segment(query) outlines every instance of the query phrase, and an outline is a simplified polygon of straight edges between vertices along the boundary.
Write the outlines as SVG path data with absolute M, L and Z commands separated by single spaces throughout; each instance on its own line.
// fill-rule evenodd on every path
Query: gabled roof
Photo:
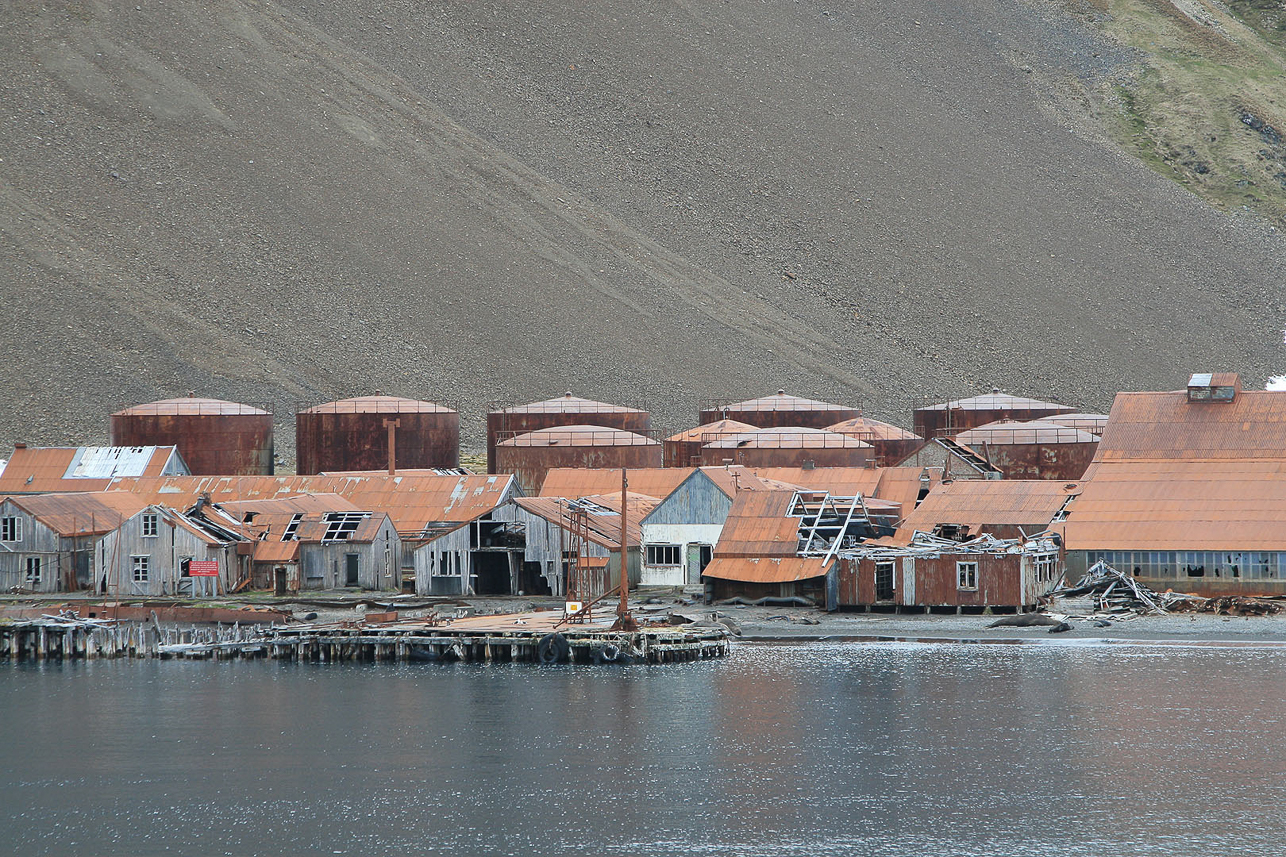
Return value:
M 565 529 L 571 528 L 574 509 L 579 505 L 583 507 L 587 505 L 591 510 L 585 519 L 589 529 L 588 537 L 591 542 L 610 549 L 619 549 L 621 540 L 620 494 L 611 495 L 600 495 L 583 498 L 589 504 L 577 504 L 565 498 L 551 497 L 516 498 L 513 502 L 526 511 Z M 627 496 L 629 514 L 626 529 L 631 546 L 638 547 L 642 540 L 641 521 L 660 502 L 657 498 L 628 491 Z
M 113 481 L 113 487 L 136 493 L 154 502 L 187 508 L 205 493 L 213 503 L 295 497 L 302 494 L 339 494 L 359 509 L 388 514 L 400 534 L 418 537 L 421 533 L 434 534 L 480 517 L 504 502 L 515 492 L 516 483 L 511 475 L 441 475 L 421 472 L 392 475 L 373 472 L 338 476 L 224 476 L 174 477 L 163 479 L 119 479 Z
M 717 557 L 795 557 L 799 546 L 799 519 L 788 515 L 796 492 L 777 490 L 739 492 L 727 517 L 716 548 Z
M 1046 480 L 960 480 L 935 486 L 916 509 L 908 512 L 894 539 L 897 543 L 909 544 L 914 531 L 931 532 L 939 523 L 966 526 L 976 535 L 991 527 L 1017 527 L 1032 535 L 1048 528 L 1056 514 L 1065 506 L 1069 498 L 1080 492 L 1081 483 Z
M 186 474 L 189 470 L 175 446 L 109 447 L 34 447 L 18 446 L 0 476 L 0 494 L 24 494 L 102 491 L 108 488 L 112 479 L 122 477 L 157 477 L 174 474 Z
M 1242 460 L 1251 459 L 1286 460 L 1286 391 L 1251 391 L 1239 391 L 1231 402 L 1190 402 L 1186 391 L 1120 393 L 1116 396 L 1096 457 L 1096 463 L 1129 460 Z
M 126 520 L 149 505 L 148 500 L 125 492 L 100 492 L 96 493 L 74 493 L 13 496 L 8 500 L 61 536 L 68 537 L 79 535 L 100 535 L 116 529 Z

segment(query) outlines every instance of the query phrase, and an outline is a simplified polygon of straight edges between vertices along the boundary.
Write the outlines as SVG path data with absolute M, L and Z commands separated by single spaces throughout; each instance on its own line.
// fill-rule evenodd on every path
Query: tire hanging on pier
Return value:
M 539 662 L 543 664 L 566 663 L 570 658 L 570 645 L 563 635 L 556 633 L 546 635 L 540 639 L 537 645 L 537 655 Z
M 607 644 L 595 649 L 593 655 L 596 664 L 614 663 L 621 657 L 621 652 L 619 648 L 612 644 Z

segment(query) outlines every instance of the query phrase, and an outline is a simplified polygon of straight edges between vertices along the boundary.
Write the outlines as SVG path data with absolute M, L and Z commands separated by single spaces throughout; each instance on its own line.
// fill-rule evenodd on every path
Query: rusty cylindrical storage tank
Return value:
M 633 408 L 581 398 L 568 392 L 562 396 L 547 400 L 491 411 L 487 417 L 487 460 L 489 473 L 504 472 L 496 470 L 496 449 L 497 437 L 502 434 L 509 437 L 546 428 L 562 426 L 593 425 L 645 434 L 651 430 L 651 418 L 648 412 Z
M 1078 429 L 1101 437 L 1108 421 L 1108 415 L 1088 413 L 1071 413 L 1050 417 L 1043 417 L 1038 421 L 1045 422 L 1050 422 L 1070 428 Z
M 596 468 L 659 468 L 662 464 L 662 445 L 657 441 L 639 434 L 619 429 L 590 425 L 572 425 L 546 428 L 508 438 L 502 437 L 496 445 L 497 473 L 514 473 L 524 492 L 533 497 L 539 493 L 548 470 L 555 467 Z
M 116 446 L 173 445 L 177 447 L 193 475 L 269 475 L 273 473 L 273 418 L 271 413 L 248 405 L 207 398 L 187 397 L 158 401 L 134 406 L 112 414 L 110 420 L 111 442 Z
M 736 420 L 760 428 L 785 427 L 796 427 L 821 428 L 859 416 L 860 412 L 856 409 L 786 394 L 784 390 L 780 390 L 775 394 L 746 401 L 706 408 L 700 411 L 699 422 L 705 424 L 724 419 Z
M 994 388 L 991 393 L 919 408 L 914 411 L 913 423 L 914 431 L 927 441 L 940 437 L 953 437 L 962 431 L 1002 420 L 1025 422 L 1074 412 L 1074 408 L 1058 404 L 1004 394 Z
M 851 436 L 814 428 L 788 427 L 774 427 L 726 436 L 702 447 L 701 462 L 702 466 L 720 466 L 726 463 L 755 467 L 865 467 L 874 465 L 874 449 L 868 444 Z
M 1026 422 L 996 422 L 962 432 L 954 439 L 987 458 L 1009 479 L 1080 480 L 1098 450 L 1099 438 L 1087 432 L 1040 420 Z
M 384 470 L 388 467 L 388 420 L 395 420 L 395 466 L 399 469 L 454 468 L 459 466 L 460 416 L 455 410 L 435 403 L 379 394 L 331 402 L 306 409 L 296 414 L 297 473 L 304 476 L 327 472 Z
M 718 420 L 718 421 L 699 426 L 671 436 L 663 441 L 665 467 L 687 467 L 699 465 L 701 449 L 704 445 L 727 435 L 753 431 L 756 427 L 734 420 Z
M 875 461 L 878 466 L 895 466 L 921 448 L 926 443 L 920 436 L 894 425 L 862 416 L 826 427 L 828 431 L 849 435 L 871 445 L 874 452 Z

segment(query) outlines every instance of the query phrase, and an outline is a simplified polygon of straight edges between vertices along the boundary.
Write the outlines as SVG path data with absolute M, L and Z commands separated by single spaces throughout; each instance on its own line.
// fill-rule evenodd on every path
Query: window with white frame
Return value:
M 1048 582 L 1053 580 L 1056 567 L 1056 555 L 1051 553 L 1049 554 L 1039 554 L 1034 557 L 1034 563 L 1035 577 L 1038 582 Z
M 975 560 L 968 562 L 956 562 L 957 570 L 958 588 L 962 590 L 977 590 L 977 582 L 978 564 Z
M 646 555 L 645 564 L 651 566 L 682 566 L 682 545 L 668 544 L 646 545 Z
M 143 514 L 141 521 L 141 535 L 144 537 L 157 537 L 159 533 L 159 515 L 154 513 Z
M 144 583 L 150 581 L 150 555 L 131 556 L 132 574 L 132 578 L 135 583 Z
M 42 558 L 37 556 L 30 556 L 25 558 L 25 581 L 28 586 L 34 586 L 41 584 L 42 568 Z
M 22 519 L 14 516 L 8 516 L 0 519 L 0 541 L 11 542 L 22 541 Z

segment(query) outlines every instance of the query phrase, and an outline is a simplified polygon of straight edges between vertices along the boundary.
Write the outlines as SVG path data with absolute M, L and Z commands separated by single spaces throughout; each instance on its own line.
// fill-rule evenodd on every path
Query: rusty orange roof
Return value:
M 803 558 L 793 557 L 715 557 L 702 573 L 706 577 L 752 583 L 787 583 L 819 577 L 827 572 L 822 558 Z
M 344 399 L 322 404 L 300 411 L 307 414 L 364 413 L 456 413 L 452 409 L 436 403 L 393 396 L 374 395 Z
M 590 541 L 610 549 L 619 549 L 621 540 L 620 497 L 619 493 L 613 495 L 603 495 L 581 498 L 607 510 L 607 514 L 591 513 L 586 516 Z M 517 498 L 513 501 L 521 508 L 565 529 L 571 528 L 573 506 L 563 498 L 542 496 L 531 498 Z M 641 520 L 660 502 L 657 498 L 630 492 L 627 496 L 629 515 L 626 528 L 631 546 L 638 547 L 642 541 Z
M 875 495 L 880 481 L 882 469 L 873 467 L 822 467 L 814 468 L 792 467 L 756 467 L 749 469 L 761 478 L 801 487 L 811 490 L 825 490 L 836 496 Z
M 1095 462 L 1134 460 L 1268 459 L 1277 460 L 1286 459 L 1286 391 L 1240 391 L 1231 402 L 1190 402 L 1185 391 L 1120 393 L 1116 396 Z
M 908 512 L 894 539 L 903 544 L 909 544 L 914 531 L 931 532 L 938 524 L 955 524 L 969 527 L 974 534 L 985 532 L 988 527 L 1018 527 L 1031 534 L 1047 529 L 1055 516 L 1071 497 L 1081 491 L 1081 483 L 1050 480 L 960 480 L 935 486 L 917 507 Z
M 411 537 L 439 532 L 453 524 L 468 522 L 492 510 L 512 496 L 516 485 L 511 475 L 443 475 L 421 472 L 409 475 L 372 472 L 358 475 L 330 476 L 232 476 L 169 477 L 162 479 L 117 479 L 112 487 L 139 494 L 154 502 L 173 506 L 192 505 L 200 495 L 208 494 L 212 502 L 286 498 L 304 494 L 339 494 L 360 509 L 388 514 L 400 534 Z
M 174 446 L 114 447 L 34 447 L 18 446 L 0 476 L 0 494 L 62 493 L 107 490 L 113 477 L 160 477 L 168 471 L 186 473 L 188 469 Z
M 640 446 L 660 446 L 659 441 L 622 429 L 590 425 L 571 425 L 546 428 L 520 434 L 497 443 L 497 447 L 537 447 Z
M 297 561 L 300 542 L 292 540 L 285 541 L 270 539 L 254 542 L 253 561 L 257 563 L 292 563 Z
M 871 445 L 851 435 L 828 431 L 824 429 L 793 427 L 772 427 L 725 435 L 704 444 L 703 448 L 712 450 L 750 448 L 787 449 L 848 448 L 871 448 Z
M 778 393 L 744 401 L 719 406 L 710 410 L 744 411 L 818 411 L 845 410 L 847 406 L 843 406 L 812 399 L 786 394 L 783 390 Z
M 695 427 L 678 433 L 666 439 L 672 442 L 692 442 L 696 441 L 706 443 L 724 435 L 750 431 L 754 431 L 756 427 L 743 422 L 730 419 L 723 419 Z
M 549 469 L 539 495 L 546 496 L 576 498 L 619 491 L 621 486 L 621 468 L 577 468 L 558 467 Z M 664 499 L 696 469 L 691 467 L 674 468 L 633 468 L 627 470 L 630 491 Z
M 265 415 L 269 412 L 248 405 L 209 398 L 191 397 L 184 397 L 158 401 L 132 406 L 116 412 L 112 416 L 165 415 L 234 415 L 240 414 Z
M 641 413 L 639 409 L 591 400 L 575 396 L 570 391 L 562 396 L 547 400 L 506 408 L 492 413 Z
M 878 470 L 879 480 L 873 492 L 876 498 L 900 504 L 903 514 L 909 514 L 915 507 L 921 490 L 925 487 L 931 487 L 941 482 L 941 474 L 939 470 L 930 473 L 927 481 L 921 481 L 921 471 L 912 468 L 886 467 Z
M 9 502 L 27 512 L 61 536 L 107 533 L 119 527 L 123 522 L 151 504 L 147 499 L 125 492 L 47 494 L 9 497 Z
M 985 411 L 996 410 L 1056 410 L 1069 413 L 1075 409 L 1060 404 L 995 392 L 927 406 L 916 410 L 936 411 L 957 410 L 981 410 Z
M 1100 465 L 1071 506 L 1062 529 L 1068 550 L 1286 551 L 1286 461 L 1249 460 L 1193 461 L 1172 460 L 1111 462 Z
M 1099 443 L 1097 435 L 1051 421 L 1039 420 L 1026 422 L 1002 420 L 967 430 L 957 434 L 955 440 L 959 443 L 977 448 L 984 444 L 995 445 Z
M 858 417 L 840 422 L 827 427 L 828 431 L 851 435 L 861 439 L 898 440 L 922 440 L 919 435 L 894 425 L 863 416 Z
M 276 498 L 222 501 L 219 505 L 223 510 L 239 515 L 249 512 L 260 514 L 273 514 L 315 513 L 337 511 L 359 511 L 358 507 L 347 498 L 333 493 L 317 493 Z
M 799 540 L 798 533 L 799 519 L 788 515 L 795 492 L 778 490 L 740 491 L 734 500 L 715 549 L 715 557 L 745 557 L 794 556 L 798 550 Z

